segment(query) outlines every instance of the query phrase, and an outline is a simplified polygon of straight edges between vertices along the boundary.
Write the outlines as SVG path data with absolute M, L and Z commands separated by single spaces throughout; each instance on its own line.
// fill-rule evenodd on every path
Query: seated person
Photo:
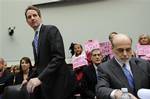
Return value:
M 132 42 L 131 38 L 126 35 L 122 34 L 117 34 L 112 40 L 112 49 L 114 56 L 112 59 L 99 65 L 97 71 L 98 69 L 98 81 L 96 87 L 96 94 L 98 99 L 120 99 L 122 95 L 122 91 L 119 89 L 123 88 L 127 88 L 129 92 L 128 94 L 131 96 L 131 99 L 137 99 L 137 93 L 138 89 L 142 88 L 142 87 L 146 88 L 150 88 L 150 71 L 150 64 L 148 61 L 137 58 L 132 57 Z
M 13 85 L 13 78 L 14 78 L 13 74 L 12 74 L 6 70 L 5 69 L 5 62 L 3 58 L 0 58 L 0 94 L 2 95 L 5 87 L 11 85 Z
M 91 52 L 91 64 L 90 64 L 87 66 L 83 68 L 84 80 L 83 84 L 84 86 L 84 90 L 81 95 L 82 97 L 82 99 L 95 99 L 96 95 L 95 91 L 95 87 L 97 83 L 97 66 L 102 63 L 103 57 L 102 52 L 101 54 L 100 49 L 93 49 Z
M 32 66 L 30 58 L 26 57 L 23 57 L 20 61 L 20 67 L 19 65 L 20 71 L 21 72 L 16 73 L 15 76 L 14 84 L 21 84 L 23 80 L 27 79 L 31 73 L 32 71 Z

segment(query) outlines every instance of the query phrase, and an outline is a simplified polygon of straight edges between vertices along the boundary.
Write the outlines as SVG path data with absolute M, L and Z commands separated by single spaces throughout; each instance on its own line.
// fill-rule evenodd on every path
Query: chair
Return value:
M 22 87 L 22 89 L 20 84 L 18 85 L 7 86 L 4 90 L 3 96 L 2 99 L 29 99 L 29 96 L 25 87 Z

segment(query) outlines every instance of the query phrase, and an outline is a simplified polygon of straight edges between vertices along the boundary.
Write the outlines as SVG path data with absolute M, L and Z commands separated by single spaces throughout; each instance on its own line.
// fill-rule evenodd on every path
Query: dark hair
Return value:
M 116 32 L 111 32 L 109 35 L 109 40 L 112 41 L 112 35 L 115 34 L 119 34 Z
M 35 10 L 38 14 L 40 18 L 41 16 L 41 14 L 40 9 L 36 8 L 38 7 L 32 6 L 28 6 L 25 11 L 25 16 L 27 20 L 27 11 L 30 10 Z
M 81 49 L 83 49 L 82 45 L 77 43 L 74 43 L 72 42 L 69 48 L 69 50 L 72 50 L 70 51 L 72 56 L 75 54 L 74 49 L 75 44 L 76 45 L 80 45 Z
M 21 64 L 23 60 L 27 63 L 29 63 L 30 67 L 29 68 L 29 72 L 32 71 L 32 65 L 31 61 L 29 57 L 23 57 L 20 61 L 20 67 L 19 65 L 20 69 L 20 73 L 24 73 L 23 72 L 21 65 Z
M 73 57 L 74 54 L 74 43 L 72 42 L 69 48 L 70 52 Z
M 99 48 L 98 48 L 91 50 L 91 52 L 90 53 L 92 57 L 93 52 L 97 50 L 101 53 L 99 54 L 102 54 Z

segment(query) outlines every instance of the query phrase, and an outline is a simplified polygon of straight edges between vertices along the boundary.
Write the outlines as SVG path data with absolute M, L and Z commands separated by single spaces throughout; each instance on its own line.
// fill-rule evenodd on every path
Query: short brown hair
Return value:
M 112 32 L 109 34 L 109 38 L 110 42 L 112 39 L 112 35 L 115 34 L 119 34 L 116 32 Z
M 25 16 L 27 20 L 27 11 L 30 10 L 35 10 L 38 14 L 40 18 L 41 16 L 41 14 L 40 9 L 34 6 L 28 6 L 25 11 Z

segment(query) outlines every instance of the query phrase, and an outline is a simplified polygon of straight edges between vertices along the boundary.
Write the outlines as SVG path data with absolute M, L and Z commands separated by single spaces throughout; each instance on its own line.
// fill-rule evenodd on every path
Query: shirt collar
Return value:
M 37 29 L 36 28 L 35 33 L 37 30 L 39 34 L 40 28 L 41 30 L 42 23 L 41 23 Z
M 117 62 L 121 67 L 125 64 L 129 66 L 129 60 L 125 62 L 122 61 L 116 58 L 115 59 Z
M 96 64 L 93 64 L 94 67 L 97 71 L 97 67 Z

